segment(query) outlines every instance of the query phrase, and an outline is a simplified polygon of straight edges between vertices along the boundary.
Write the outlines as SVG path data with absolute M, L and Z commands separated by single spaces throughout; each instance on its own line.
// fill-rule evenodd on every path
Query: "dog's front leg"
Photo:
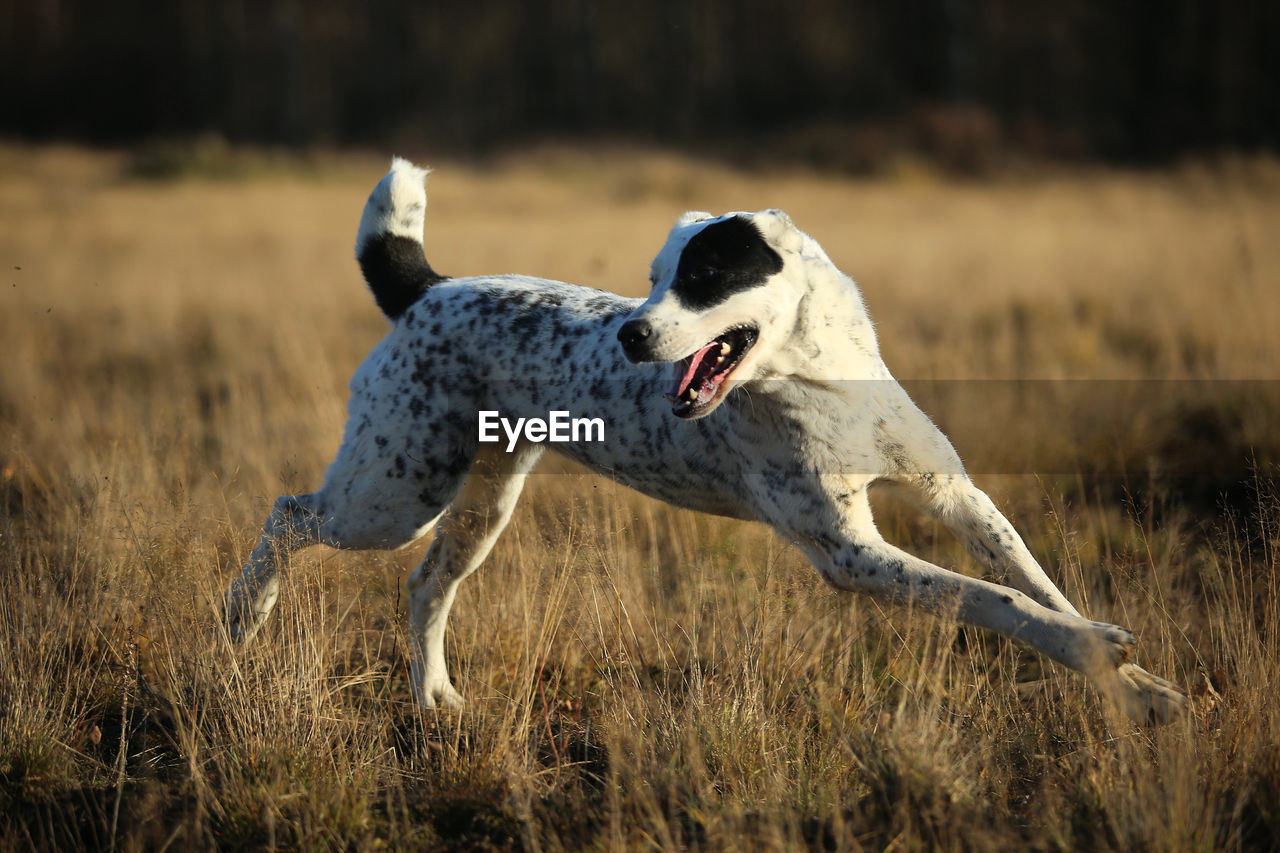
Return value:
M 887 602 L 923 608 L 938 615 L 947 616 L 994 631 L 1006 637 L 1024 642 L 1052 659 L 1095 678 L 1125 661 L 1135 638 L 1120 627 L 1048 609 L 1015 589 L 954 573 L 919 559 L 877 538 L 846 542 L 810 555 L 825 580 L 836 588 L 873 595 Z
M 870 594 L 897 604 L 913 606 L 989 629 L 1026 644 L 1055 661 L 1088 675 L 1127 715 L 1139 722 L 1167 722 L 1180 714 L 1187 700 L 1173 685 L 1126 662 L 1136 638 L 1125 629 L 1045 607 L 1018 590 L 951 572 L 885 543 L 873 529 L 851 537 L 818 536 L 810 539 L 806 550 L 824 578 L 836 588 Z
M 881 422 L 879 444 L 897 451 L 885 457 L 887 467 L 882 484 L 939 520 L 952 531 L 972 555 L 1000 580 L 1006 578 L 1013 587 L 1040 607 L 1074 619 L 1077 626 L 1104 626 L 1085 620 L 1044 571 L 1011 524 L 983 491 L 971 482 L 949 440 L 903 395 L 900 405 L 893 409 L 897 420 Z M 1042 652 L 1086 673 L 1134 720 L 1162 722 L 1177 716 L 1188 702 L 1176 686 L 1128 662 L 1094 667 L 1089 661 L 1105 660 L 1115 652 L 1114 644 L 1105 638 L 1115 635 L 1103 630 L 1102 654 L 1085 650 L 1098 644 L 1082 640 L 1078 662 L 1066 660 L 1041 647 Z M 851 523 L 858 532 L 878 538 L 868 507 L 855 505 Z M 1028 621 L 1023 636 L 1008 633 L 1040 649 L 1033 637 L 1043 632 Z M 1134 640 L 1124 631 L 1123 654 Z M 970 613 L 981 618 L 983 608 L 968 607 Z M 969 618 L 978 624 L 986 624 L 979 618 Z
M 996 580 L 1007 583 L 1048 608 L 1072 615 L 1082 615 L 1049 577 L 1028 549 L 1015 529 L 986 494 L 962 473 L 883 482 L 879 486 L 929 514 L 948 528 L 972 556 L 986 568 Z

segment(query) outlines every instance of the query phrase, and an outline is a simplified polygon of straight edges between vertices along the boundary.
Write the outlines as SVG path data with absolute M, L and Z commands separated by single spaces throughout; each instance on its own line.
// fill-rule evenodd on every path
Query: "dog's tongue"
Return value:
M 689 357 L 688 366 L 682 376 L 677 372 L 676 377 L 676 383 L 671 393 L 672 398 L 681 398 L 692 382 L 695 375 L 708 352 L 714 348 L 718 349 L 721 344 L 717 341 L 712 341 Z

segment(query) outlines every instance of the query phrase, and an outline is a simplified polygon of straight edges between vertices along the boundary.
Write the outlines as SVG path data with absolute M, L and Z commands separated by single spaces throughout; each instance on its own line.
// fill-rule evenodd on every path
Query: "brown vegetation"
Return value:
M 1280 620 L 1277 366 L 1280 362 L 1280 169 L 1271 162 L 1230 161 L 1158 174 L 1075 172 L 987 184 L 948 183 L 907 162 L 895 178 L 863 183 L 796 171 L 759 177 L 656 153 L 548 150 L 484 169 L 442 163 L 431 181 L 427 244 L 442 273 L 530 272 L 639 295 L 648 261 L 681 210 L 785 207 L 864 288 L 890 367 L 905 380 L 1033 379 L 1039 398 L 1003 392 L 980 405 L 936 381 L 927 406 L 1054 576 L 1090 614 L 1134 629 L 1143 665 L 1188 687 L 1196 706 L 1185 722 L 1150 732 L 1109 721 L 1082 680 L 993 636 L 827 589 L 797 551 L 762 528 L 670 509 L 558 464 L 543 467 L 490 560 L 460 594 L 448 649 L 468 708 L 461 714 L 419 715 L 408 701 L 402 582 L 422 550 L 346 555 L 317 548 L 294 559 L 280 607 L 250 649 L 230 648 L 220 624 L 221 593 L 250 550 L 275 495 L 315 489 L 341 435 L 347 377 L 385 328 L 350 258 L 356 221 L 383 161 L 351 158 L 287 164 L 215 152 L 170 183 L 141 180 L 128 156 L 3 147 L 0 161 L 0 713 L 0 848 L 375 847 L 519 848 L 1272 849 L 1280 843 Z M 886 534 L 937 563 L 973 571 L 962 551 L 931 524 L 884 504 Z M 1082 380 L 1126 380 L 1131 396 L 1080 393 Z

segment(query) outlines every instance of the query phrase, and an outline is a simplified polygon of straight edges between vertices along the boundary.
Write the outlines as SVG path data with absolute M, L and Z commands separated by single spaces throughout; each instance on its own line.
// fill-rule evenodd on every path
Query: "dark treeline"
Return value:
M 673 144 L 812 144 L 893 145 L 899 139 L 994 141 L 1042 154 L 1145 162 L 1207 149 L 1280 147 L 1280 4 L 1270 0 L 820 0 L 668 0 L 628 5 L 583 0 L 417 3 L 400 0 L 0 0 L 0 134 L 33 139 L 56 138 L 113 143 L 211 133 L 239 142 L 297 145 L 406 142 L 443 149 L 484 151 L 539 137 L 621 136 Z

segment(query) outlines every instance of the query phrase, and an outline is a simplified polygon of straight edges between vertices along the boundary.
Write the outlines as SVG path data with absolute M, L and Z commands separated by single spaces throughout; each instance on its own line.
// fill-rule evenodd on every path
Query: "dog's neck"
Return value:
M 758 377 L 772 385 L 778 380 L 789 380 L 808 385 L 838 385 L 848 380 L 888 379 L 892 378 L 880 355 L 875 331 L 855 282 L 835 267 L 813 240 L 807 240 L 803 255 L 805 291 L 798 304 L 793 328 L 786 340 L 759 368 Z
M 748 383 L 731 398 L 733 421 L 749 424 L 755 435 L 773 434 L 787 447 L 803 434 L 807 458 L 829 471 L 860 470 L 870 464 L 864 461 L 865 449 L 859 442 L 856 422 L 875 416 L 878 401 L 884 398 L 885 387 L 896 385 L 880 355 L 876 334 L 855 282 L 818 253 L 817 258 L 805 252 L 804 285 L 806 289 L 795 313 L 794 329 L 761 366 L 754 381 Z

